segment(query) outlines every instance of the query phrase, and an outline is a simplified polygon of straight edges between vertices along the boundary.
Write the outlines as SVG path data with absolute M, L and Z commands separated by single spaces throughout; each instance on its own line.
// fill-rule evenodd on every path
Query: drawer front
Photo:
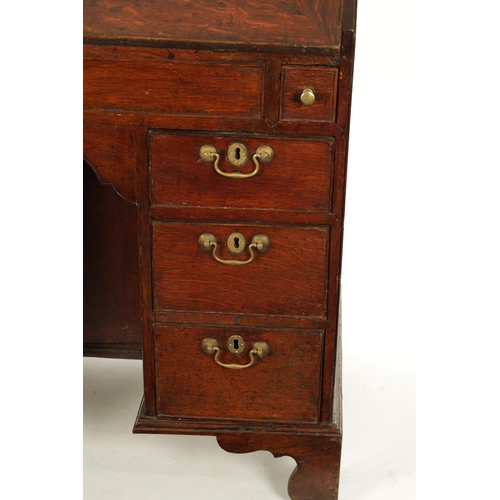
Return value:
M 282 80 L 283 91 L 281 115 L 281 121 L 294 121 L 298 120 L 309 121 L 334 122 L 336 118 L 336 109 L 338 74 L 337 68 L 309 68 L 290 66 L 284 66 L 282 72 Z
M 175 417 L 203 417 L 225 419 L 316 422 L 318 417 L 320 382 L 322 367 L 323 330 L 289 330 L 257 329 L 237 327 L 157 326 L 155 330 L 156 378 L 157 410 L 159 415 Z M 220 350 L 218 359 L 221 363 L 245 365 L 250 362 L 250 351 L 254 342 L 266 342 L 271 352 L 262 359 L 254 355 L 254 365 L 243 369 L 230 369 L 216 364 L 214 353 L 208 354 L 200 347 L 205 338 L 217 339 Z M 245 346 L 241 354 L 231 354 L 226 343 L 234 334 L 244 339 Z
M 154 306 L 156 310 L 166 310 L 255 314 L 271 314 L 293 316 L 307 316 L 324 318 L 326 314 L 326 292 L 329 228 L 324 226 L 314 227 L 240 224 L 180 223 L 153 222 L 153 254 Z M 249 247 L 255 235 L 266 235 L 271 244 L 265 254 L 253 249 L 255 258 L 251 263 L 240 265 L 229 265 L 218 262 L 214 257 L 213 246 L 202 248 L 198 242 L 201 234 L 211 233 L 217 242 L 216 257 L 225 260 L 247 260 L 251 258 Z M 231 255 L 228 249 L 228 236 L 238 232 L 246 239 L 247 245 L 239 256 Z
M 194 206 L 234 208 L 255 208 L 279 210 L 317 211 L 326 212 L 331 210 L 331 186 L 333 174 L 334 144 L 332 140 L 294 139 L 248 136 L 228 136 L 185 134 L 152 133 L 150 137 L 151 195 L 153 206 Z M 256 165 L 252 158 L 260 146 L 269 146 L 274 154 L 269 162 L 258 161 L 259 170 L 256 175 L 246 178 L 229 178 L 217 173 L 214 167 L 215 161 L 205 162 L 200 157 L 200 148 L 205 145 L 213 146 L 220 157 L 217 168 L 226 173 L 250 174 L 255 171 Z M 246 163 L 240 167 L 233 165 L 227 155 L 240 143 L 247 150 Z M 239 151 L 240 157 L 245 154 Z
M 261 118 L 261 102 L 263 75 L 263 66 L 243 66 L 227 64 L 183 63 L 163 61 L 141 60 L 85 59 L 84 64 L 84 109 L 109 109 L 129 111 L 143 111 L 173 114 L 195 114 L 201 116 L 220 116 L 254 118 Z

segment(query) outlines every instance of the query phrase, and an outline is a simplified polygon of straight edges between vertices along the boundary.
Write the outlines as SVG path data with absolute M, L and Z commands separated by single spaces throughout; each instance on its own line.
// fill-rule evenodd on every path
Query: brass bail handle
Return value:
M 270 248 L 270 241 L 268 237 L 264 235 L 255 235 L 252 240 L 252 243 L 247 247 L 250 254 L 250 256 L 247 260 L 227 259 L 221 259 L 216 253 L 218 246 L 217 240 L 213 234 L 209 233 L 203 233 L 198 240 L 199 245 L 203 250 L 208 251 L 212 250 L 212 257 L 218 262 L 227 265 L 243 265 L 251 263 L 255 257 L 254 248 L 260 253 L 264 253 Z
M 252 348 L 249 353 L 250 361 L 246 364 L 243 365 L 239 364 L 226 364 L 219 361 L 219 356 L 221 351 L 217 340 L 212 338 L 205 338 L 201 344 L 203 351 L 208 354 L 212 354 L 215 353 L 214 361 L 220 366 L 224 368 L 236 370 L 245 369 L 251 367 L 255 362 L 255 355 L 262 359 L 263 358 L 270 354 L 270 347 L 266 342 L 260 341 L 255 342 L 252 344 Z
M 251 172 L 247 174 L 236 172 L 223 172 L 219 167 L 220 156 L 214 147 L 209 145 L 204 145 L 200 150 L 200 157 L 203 161 L 211 163 L 215 160 L 214 167 L 215 171 L 220 175 L 225 177 L 241 179 L 253 177 L 258 173 L 260 167 L 259 160 L 264 163 L 272 160 L 274 153 L 272 149 L 268 146 L 260 146 L 252 158 L 256 168 Z

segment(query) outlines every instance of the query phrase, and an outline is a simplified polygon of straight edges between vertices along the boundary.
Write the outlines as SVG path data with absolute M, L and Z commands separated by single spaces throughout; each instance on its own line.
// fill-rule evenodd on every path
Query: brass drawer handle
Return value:
M 258 172 L 260 167 L 259 160 L 262 162 L 268 162 L 272 160 L 274 153 L 272 149 L 268 146 L 260 146 L 252 158 L 256 168 L 251 172 L 247 174 L 236 172 L 225 172 L 219 169 L 219 164 L 220 156 L 214 147 L 209 145 L 205 145 L 200 150 L 200 156 L 203 161 L 212 163 L 215 159 L 214 168 L 217 173 L 225 177 L 242 179 L 245 178 L 249 178 L 255 176 Z M 237 166 L 240 166 L 240 162 L 233 159 L 232 163 Z
M 261 358 L 266 357 L 270 352 L 270 347 L 266 342 L 260 341 L 255 342 L 252 344 L 252 348 L 249 353 L 250 359 L 249 363 L 243 365 L 237 364 L 226 364 L 219 361 L 219 356 L 221 351 L 217 340 L 212 338 L 205 338 L 201 344 L 203 351 L 208 354 L 216 353 L 214 359 L 214 360 L 220 367 L 236 370 L 249 368 L 255 363 L 255 355 Z
M 247 248 L 251 256 L 247 260 L 227 259 L 221 259 L 216 253 L 218 246 L 217 240 L 213 234 L 209 233 L 204 233 L 199 236 L 198 243 L 203 250 L 208 251 L 212 248 L 212 253 L 213 257 L 217 262 L 228 265 L 242 265 L 251 263 L 255 257 L 254 249 L 261 253 L 265 253 L 269 249 L 270 241 L 268 237 L 264 235 L 257 235 L 253 237 L 252 242 Z M 227 239 L 229 240 L 236 235 L 240 235 L 240 233 L 234 233 Z M 232 253 L 240 253 L 238 250 L 238 252 L 232 251 Z

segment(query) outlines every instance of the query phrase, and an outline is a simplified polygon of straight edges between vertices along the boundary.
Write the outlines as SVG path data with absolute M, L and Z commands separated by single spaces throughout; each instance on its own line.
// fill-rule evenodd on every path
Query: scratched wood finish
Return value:
M 329 229 L 325 227 L 282 226 L 269 225 L 177 223 L 153 222 L 154 306 L 156 310 L 167 309 L 185 311 L 237 312 L 253 314 L 284 314 L 294 316 L 310 316 L 325 317 L 328 248 Z M 264 234 L 271 240 L 271 248 L 264 254 L 255 251 L 255 260 L 249 264 L 234 266 L 222 264 L 215 260 L 211 251 L 204 251 L 198 244 L 199 235 L 211 232 L 218 240 L 217 255 L 223 259 L 236 259 L 227 251 L 226 240 L 234 231 L 244 235 L 249 245 L 254 235 Z M 250 256 L 246 249 L 237 259 L 245 261 Z
M 266 433 L 237 433 L 218 434 L 217 439 L 220 446 L 227 451 L 235 453 L 246 453 L 261 450 L 270 451 L 276 458 L 285 455 L 293 457 L 298 463 L 289 480 L 288 491 L 291 500 L 336 500 L 338 495 L 341 449 L 341 437 L 340 433 L 323 435 L 319 429 L 317 435 L 279 433 L 281 434 Z
M 263 45 L 269 47 L 280 45 L 288 46 L 292 50 L 321 47 L 331 50 L 340 46 L 342 0 L 268 0 L 261 2 L 246 0 L 226 0 L 222 1 L 204 0 L 190 3 L 183 0 L 160 0 L 145 2 L 130 0 L 84 0 L 84 37 L 89 40 L 106 39 L 163 43 L 194 42 L 215 44 L 230 43 L 233 47 L 238 44 Z
M 266 136 L 224 136 L 216 134 L 177 134 L 167 132 L 151 134 L 151 197 L 153 205 L 189 207 L 213 207 L 255 209 L 314 211 L 328 212 L 331 208 L 331 197 L 333 170 L 334 144 L 331 140 L 300 139 L 295 137 L 286 139 Z M 266 163 L 259 161 L 259 172 L 253 177 L 246 179 L 226 178 L 215 171 L 213 162 L 201 161 L 199 153 L 200 147 L 207 144 L 214 146 L 220 156 L 219 167 L 222 171 L 229 172 L 251 173 L 256 168 L 252 158 L 259 146 L 266 145 L 273 149 L 275 158 Z M 236 142 L 243 144 L 248 150 L 248 162 L 238 169 L 229 162 L 227 155 L 229 146 Z
M 156 326 L 155 345 L 157 364 L 157 406 L 159 414 L 174 417 L 198 417 L 202 414 L 204 418 L 268 421 L 313 422 L 318 421 L 323 332 L 316 330 L 292 330 L 258 329 L 239 327 L 186 326 Z M 201 347 L 201 341 L 208 337 L 216 339 L 221 347 L 220 362 L 228 364 L 247 364 L 252 343 L 256 341 L 267 342 L 271 350 L 269 355 L 261 359 L 256 356 L 254 365 L 246 369 L 234 370 L 216 365 L 213 355 L 206 354 Z M 244 352 L 238 355 L 231 354 L 227 348 L 227 341 L 233 335 L 239 335 L 247 342 Z
M 256 118 L 261 117 L 261 98 L 263 79 L 263 67 L 253 66 L 240 66 L 228 64 L 212 64 L 165 62 L 111 59 L 110 60 L 86 59 L 84 63 L 84 108 L 111 109 L 125 111 L 135 110 L 176 114 L 195 114 L 199 116 L 232 116 Z
M 83 332 L 84 352 L 89 355 L 99 355 L 107 357 L 140 357 L 142 342 L 142 327 L 140 310 L 138 240 L 138 213 L 136 204 L 128 202 L 118 195 L 111 185 L 101 185 L 97 177 L 90 167 L 84 161 L 83 170 L 83 257 Z
M 335 121 L 335 106 L 337 98 L 337 90 L 338 70 L 335 68 L 308 68 L 293 66 L 283 66 L 282 73 L 283 82 L 282 113 L 281 119 L 286 121 L 289 120 L 299 120 L 329 122 Z M 315 96 L 315 100 L 313 104 L 309 105 L 304 105 L 300 98 L 302 91 L 308 88 L 312 90 Z

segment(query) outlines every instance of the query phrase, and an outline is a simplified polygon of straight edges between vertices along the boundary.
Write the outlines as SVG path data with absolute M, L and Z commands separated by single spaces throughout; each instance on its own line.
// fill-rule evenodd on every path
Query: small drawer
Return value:
M 318 421 L 319 396 L 322 366 L 323 330 L 285 330 L 206 326 L 155 326 L 156 383 L 157 415 L 179 418 L 207 418 L 249 420 L 312 422 Z M 227 365 L 249 365 L 252 361 L 250 353 L 256 342 L 266 342 L 270 352 L 262 358 L 254 354 L 252 365 L 242 369 L 231 369 Z M 217 341 L 219 347 L 218 360 L 224 367 L 215 362 L 216 351 L 207 352 L 201 347 L 205 338 Z M 236 353 L 229 350 L 233 335 L 240 339 L 238 346 L 241 352 Z
M 171 133 L 151 131 L 150 136 L 150 166 L 151 198 L 153 206 L 184 207 L 240 208 L 329 212 L 331 208 L 332 179 L 335 149 L 333 139 L 287 138 L 261 136 Z M 272 159 L 268 161 L 253 158 L 261 146 L 268 146 L 272 151 Z M 216 164 L 215 156 L 211 157 L 205 162 L 200 155 L 200 149 L 204 146 L 210 146 L 219 157 Z M 258 172 L 254 175 L 242 178 L 227 177 L 216 171 L 216 166 L 222 173 L 250 175 L 256 170 L 258 163 Z M 236 161 L 231 162 L 230 152 L 234 150 L 243 161 L 242 165 L 235 165 Z
M 113 110 L 154 112 L 167 114 L 224 117 L 261 118 L 261 108 L 264 73 L 262 65 L 245 65 L 231 64 L 122 59 L 84 59 L 84 109 L 108 109 Z
M 281 121 L 308 121 L 335 122 L 336 118 L 337 85 L 338 79 L 338 68 L 308 68 L 293 66 L 284 66 L 282 72 L 282 82 L 283 92 L 281 114 Z
M 156 311 L 186 311 L 267 315 L 271 314 L 287 316 L 324 318 L 326 314 L 326 289 L 328 254 L 329 228 L 324 226 L 280 226 L 274 225 L 153 222 L 153 273 L 154 307 Z M 257 240 L 253 243 L 259 235 L 268 238 L 269 247 L 259 249 Z M 214 244 L 205 244 L 199 238 L 203 235 L 212 235 Z M 240 263 L 234 266 L 234 260 Z

